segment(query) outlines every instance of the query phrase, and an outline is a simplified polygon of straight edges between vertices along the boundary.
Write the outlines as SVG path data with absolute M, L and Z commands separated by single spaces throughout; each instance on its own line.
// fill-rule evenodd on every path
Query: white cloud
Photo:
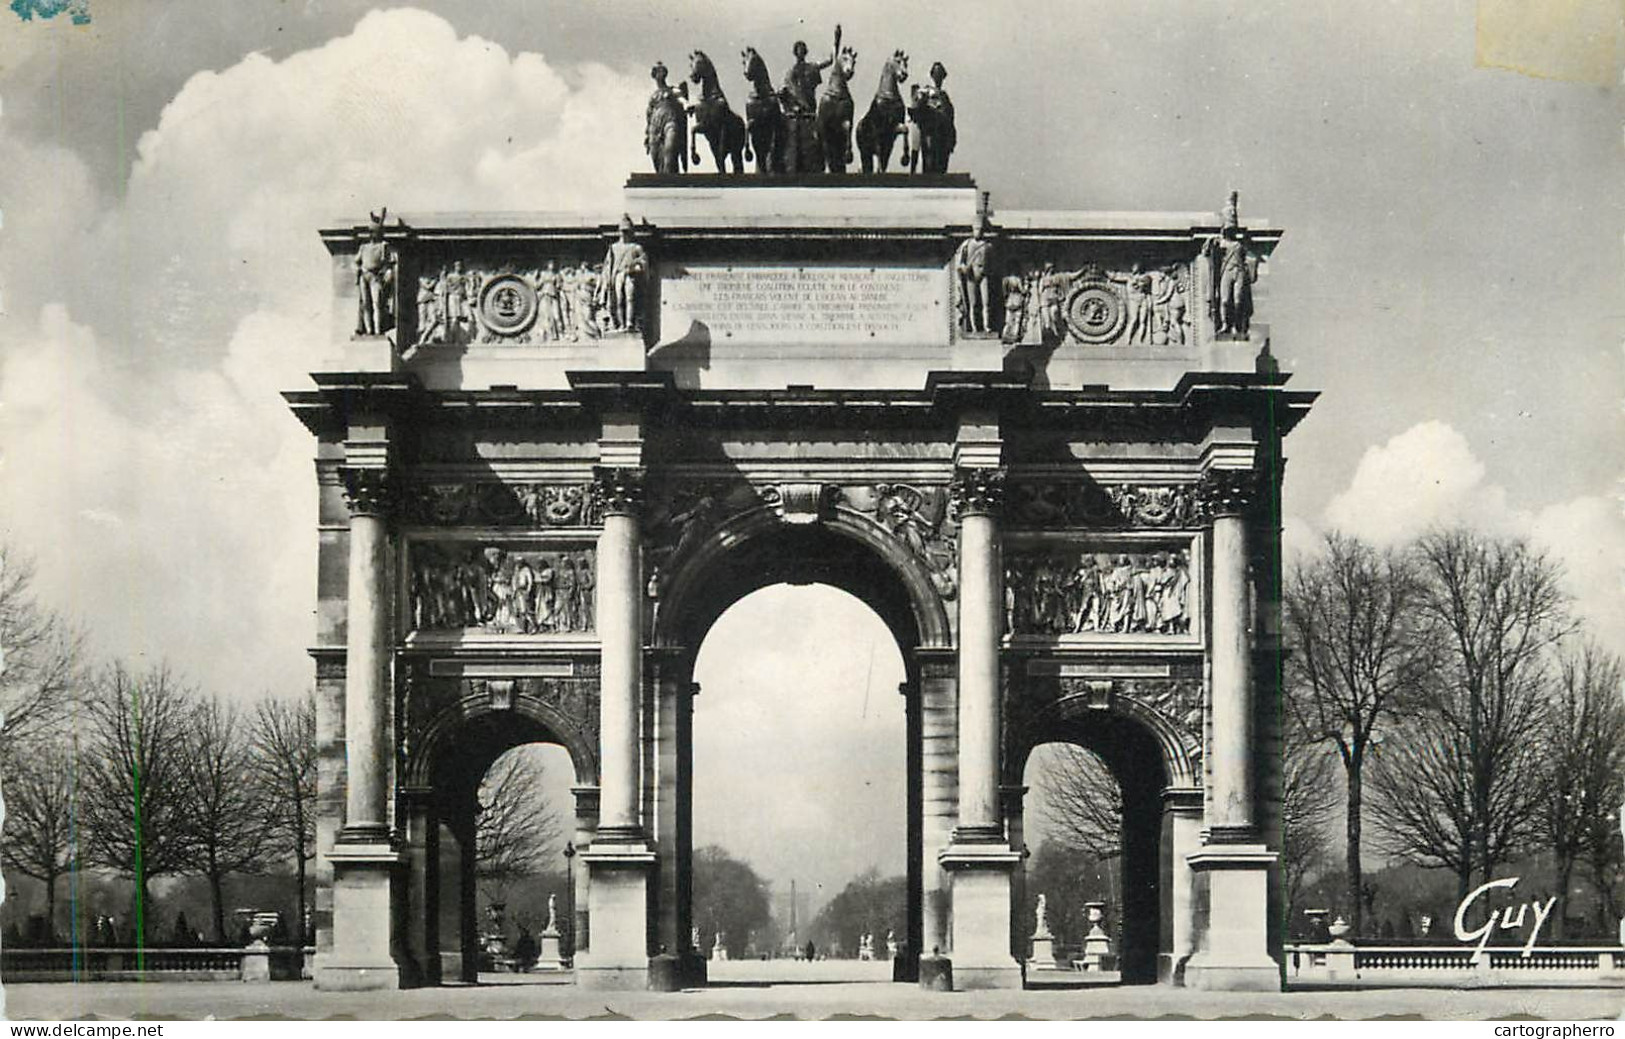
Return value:
M 366 14 L 349 34 L 277 61 L 256 53 L 223 70 L 193 75 L 140 140 L 123 198 L 98 199 L 77 156 L 0 133 L 0 185 L 7 202 L 0 268 L 8 312 L 0 329 L 0 529 L 40 557 L 40 586 L 56 605 L 82 618 L 107 653 L 164 656 L 222 693 L 244 696 L 308 684 L 315 571 L 313 441 L 289 414 L 278 391 L 308 385 L 305 374 L 328 354 L 329 267 L 316 229 L 383 204 L 403 211 L 597 209 L 612 216 L 626 171 L 642 167 L 639 140 L 644 85 L 597 65 L 561 69 L 535 53 L 514 54 L 419 10 Z
M 1618 651 L 1625 652 L 1625 514 L 1619 500 L 1586 495 L 1530 512 L 1511 507 L 1505 487 L 1486 481 L 1486 468 L 1460 433 L 1443 422 L 1429 421 L 1412 427 L 1364 453 L 1347 488 L 1330 501 L 1323 515 L 1325 525 L 1379 544 L 1399 544 L 1435 526 L 1463 525 L 1501 536 L 1523 536 L 1563 565 L 1567 588 L 1586 627 Z M 1289 549 L 1312 545 L 1312 525 L 1290 518 L 1285 526 Z
M 1366 449 L 1348 488 L 1331 500 L 1324 513 L 1329 525 L 1380 544 L 1393 544 L 1417 535 L 1432 526 L 1465 522 L 1500 529 L 1508 513 L 1503 489 L 1484 485 L 1485 468 L 1462 435 L 1444 422 L 1427 420 L 1393 437 L 1385 444 Z

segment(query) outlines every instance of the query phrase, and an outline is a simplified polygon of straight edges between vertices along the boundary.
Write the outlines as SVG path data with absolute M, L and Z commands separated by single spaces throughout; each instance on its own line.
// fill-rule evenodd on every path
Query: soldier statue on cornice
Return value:
M 619 239 L 609 245 L 603 265 L 603 280 L 600 290 L 602 304 L 608 311 L 608 320 L 613 330 L 631 332 L 642 331 L 641 310 L 649 261 L 644 247 L 633 239 L 634 226 L 629 215 L 623 215 L 619 228 Z
M 1210 237 L 1202 249 L 1210 264 L 1210 289 L 1209 308 L 1216 335 L 1244 339 L 1248 338 L 1253 305 L 1251 286 L 1256 279 L 1258 256 L 1251 250 L 1249 238 L 1239 222 L 1238 209 L 1239 193 L 1232 191 L 1227 201 L 1221 233 Z
M 354 260 L 355 276 L 358 292 L 358 320 L 355 334 L 359 336 L 382 336 L 394 326 L 393 293 L 396 274 L 396 260 L 393 249 L 384 241 L 384 223 L 387 216 L 387 206 L 376 213 L 370 213 L 368 237 L 359 246 Z

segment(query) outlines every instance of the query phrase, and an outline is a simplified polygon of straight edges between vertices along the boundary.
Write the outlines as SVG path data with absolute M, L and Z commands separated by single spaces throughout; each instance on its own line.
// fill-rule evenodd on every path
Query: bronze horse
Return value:
M 853 161 L 852 142 L 854 104 L 848 84 L 855 70 L 857 52 L 849 47 L 840 50 L 830 69 L 828 82 L 819 96 L 815 119 L 815 130 L 822 155 L 824 168 L 833 173 L 844 173 L 848 164 Z
M 880 172 L 887 172 L 895 141 L 903 131 L 905 109 L 900 87 L 908 79 L 908 55 L 898 49 L 882 67 L 876 92 L 867 113 L 857 124 L 855 135 L 863 172 L 872 173 L 877 165 Z
M 751 90 L 746 102 L 745 116 L 749 140 L 745 154 L 747 161 L 754 150 L 757 174 L 784 173 L 782 149 L 785 132 L 785 118 L 764 60 L 753 47 L 747 47 L 741 54 L 744 77 L 751 83 Z
M 727 164 L 731 162 L 733 174 L 743 173 L 743 159 L 748 160 L 750 147 L 744 120 L 731 110 L 719 81 L 717 70 L 704 52 L 696 50 L 690 54 L 691 63 L 690 80 L 698 86 L 700 97 L 693 107 L 691 159 L 696 170 L 701 162 L 697 139 L 702 135 L 708 140 L 718 173 L 727 172 Z

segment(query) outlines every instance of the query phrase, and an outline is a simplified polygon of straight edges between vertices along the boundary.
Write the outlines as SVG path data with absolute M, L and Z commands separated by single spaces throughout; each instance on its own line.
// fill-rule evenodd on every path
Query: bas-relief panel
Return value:
M 407 626 L 414 632 L 476 633 L 534 635 L 583 635 L 595 631 L 596 607 L 596 550 L 586 545 L 505 545 L 482 542 L 418 542 L 410 546 Z
M 1174 545 L 1160 546 L 1148 550 L 1135 546 L 1084 543 L 1013 546 L 1005 552 L 1005 591 L 1006 629 L 1014 636 L 1056 636 L 1119 635 L 1186 636 L 1192 632 L 1193 611 L 1198 607 L 1188 548 Z

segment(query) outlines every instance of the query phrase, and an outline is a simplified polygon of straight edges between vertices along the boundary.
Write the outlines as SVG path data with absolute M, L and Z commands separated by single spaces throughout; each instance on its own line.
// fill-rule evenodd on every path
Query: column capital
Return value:
M 1203 473 L 1197 485 L 1197 495 L 1211 518 L 1245 515 L 1262 497 L 1262 487 L 1258 472 L 1252 469 L 1209 469 Z
M 397 500 L 397 480 L 392 469 L 377 467 L 345 466 L 339 469 L 344 488 L 344 497 L 352 516 L 370 516 L 387 517 L 392 514 Z
M 619 515 L 634 516 L 640 511 L 644 498 L 644 469 L 638 467 L 620 466 L 595 466 L 593 472 L 593 493 L 605 515 Z
M 952 501 L 959 516 L 977 515 L 996 516 L 1001 511 L 1004 500 L 1006 470 L 1002 468 L 962 467 L 955 471 L 951 487 Z

